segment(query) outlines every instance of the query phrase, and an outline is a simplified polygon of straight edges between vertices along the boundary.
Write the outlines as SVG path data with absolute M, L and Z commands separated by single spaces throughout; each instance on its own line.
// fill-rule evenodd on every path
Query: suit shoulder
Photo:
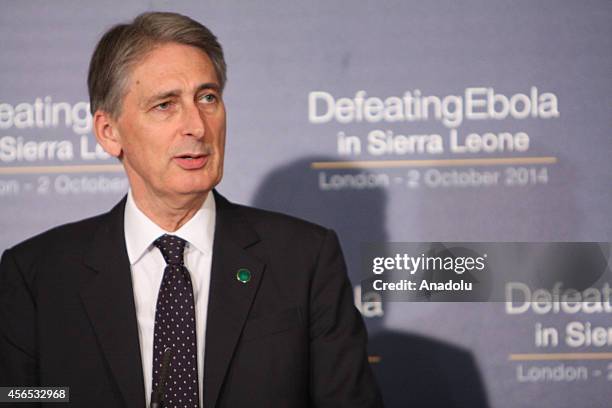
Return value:
M 262 231 L 269 234 L 277 234 L 285 236 L 290 235 L 294 235 L 299 236 L 303 239 L 311 238 L 317 240 L 322 239 L 332 231 L 325 227 L 303 219 L 290 215 L 277 212 L 238 204 L 234 204 L 244 217 L 258 232 Z
M 44 253 L 57 252 L 64 252 L 72 250 L 78 250 L 88 243 L 89 239 L 102 224 L 105 218 L 108 214 L 106 213 L 81 220 L 57 226 L 27 239 L 7 250 L 13 253 L 13 255 L 19 258 L 34 258 Z

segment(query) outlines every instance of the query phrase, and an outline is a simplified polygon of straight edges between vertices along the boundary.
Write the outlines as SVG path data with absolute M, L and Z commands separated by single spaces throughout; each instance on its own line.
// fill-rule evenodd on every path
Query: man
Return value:
M 102 37 L 91 60 L 88 82 L 97 141 L 123 164 L 131 187 L 127 196 L 107 214 L 59 227 L 21 243 L 3 254 L 0 269 L 0 385 L 70 386 L 70 407 L 142 407 L 160 403 L 169 407 L 378 407 L 383 406 L 366 358 L 366 333 L 360 316 L 353 305 L 352 293 L 337 239 L 332 231 L 286 216 L 235 205 L 212 190 L 222 179 L 226 121 L 222 92 L 226 76 L 222 50 L 214 35 L 204 26 L 184 16 L 171 13 L 145 13 L 126 25 L 115 26 Z

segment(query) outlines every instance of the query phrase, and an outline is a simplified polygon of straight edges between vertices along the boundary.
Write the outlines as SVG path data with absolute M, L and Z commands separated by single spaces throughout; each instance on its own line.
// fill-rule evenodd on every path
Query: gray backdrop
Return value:
M 612 374 L 612 329 L 606 345 L 536 346 L 533 334 L 537 323 L 562 330 L 572 321 L 608 328 L 611 314 L 506 314 L 503 303 L 362 303 L 358 283 L 366 271 L 359 270 L 359 246 L 366 241 L 611 241 L 611 140 L 612 4 L 608 1 L 377 1 L 251 2 L 167 1 L 5 1 L 0 2 L 0 240 L 1 250 L 52 226 L 106 211 L 125 194 L 126 183 L 114 160 L 95 153 L 95 141 L 87 119 L 86 71 L 90 55 L 102 31 L 145 10 L 170 10 L 184 13 L 206 24 L 222 41 L 230 70 L 225 99 L 228 112 L 226 175 L 218 189 L 231 200 L 294 214 L 336 229 L 342 241 L 357 299 L 371 334 L 371 358 L 389 406 L 502 407 L 608 407 Z M 358 90 L 365 99 L 376 96 L 354 111 Z M 472 151 L 463 151 L 469 134 Z

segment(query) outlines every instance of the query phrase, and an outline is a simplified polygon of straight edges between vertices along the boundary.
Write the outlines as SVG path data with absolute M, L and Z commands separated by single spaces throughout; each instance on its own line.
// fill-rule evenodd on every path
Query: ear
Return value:
M 111 118 L 110 114 L 101 110 L 99 110 L 94 113 L 93 119 L 96 139 L 106 152 L 112 156 L 119 158 L 121 158 L 122 150 L 122 146 L 120 134 L 118 130 L 116 122 Z

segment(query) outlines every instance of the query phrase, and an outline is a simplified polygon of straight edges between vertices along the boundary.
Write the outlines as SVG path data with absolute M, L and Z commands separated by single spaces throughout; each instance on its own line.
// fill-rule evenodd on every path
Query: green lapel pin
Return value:
M 238 278 L 236 279 L 242 283 L 248 283 L 251 279 L 251 273 L 248 269 L 244 268 L 242 268 L 237 271 L 236 278 Z

